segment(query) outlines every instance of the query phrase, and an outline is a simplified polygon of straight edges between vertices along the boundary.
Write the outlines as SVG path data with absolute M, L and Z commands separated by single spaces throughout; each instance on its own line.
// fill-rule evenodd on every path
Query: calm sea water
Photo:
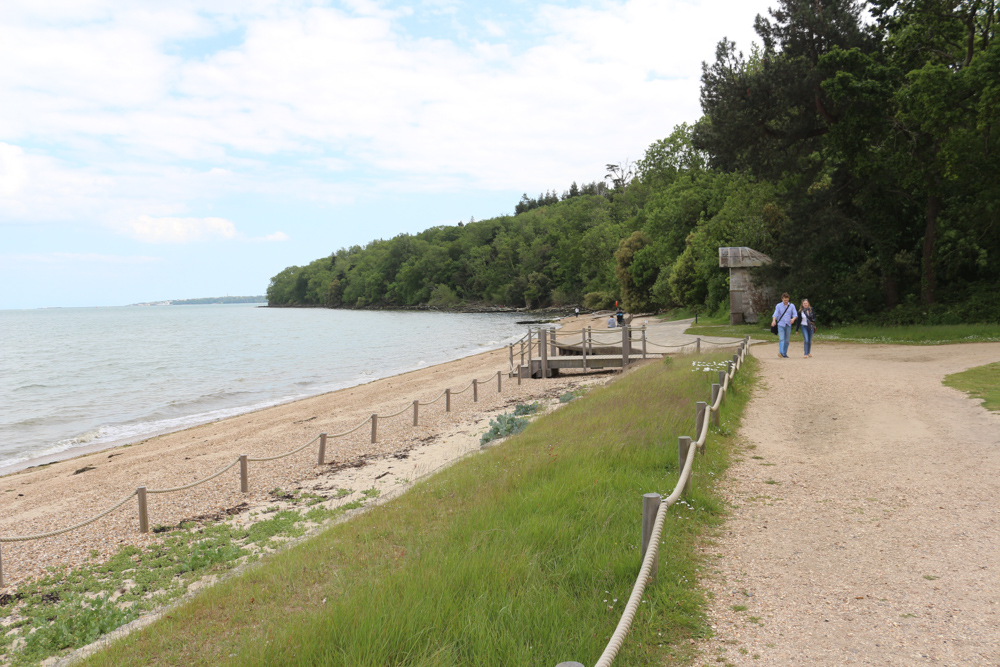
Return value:
M 251 304 L 223 305 L 91 308 L 0 311 L 0 469 L 86 445 L 137 440 L 154 433 L 177 429 L 431 365 L 501 346 L 525 332 L 516 314 L 463 314 L 260 308 Z

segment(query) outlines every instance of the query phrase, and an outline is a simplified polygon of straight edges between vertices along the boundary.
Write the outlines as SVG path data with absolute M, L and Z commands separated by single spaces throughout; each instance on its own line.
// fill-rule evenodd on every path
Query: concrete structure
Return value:
M 719 267 L 730 269 L 730 324 L 753 323 L 757 321 L 757 314 L 754 307 L 754 296 L 757 291 L 751 281 L 749 272 L 749 268 L 763 265 L 771 262 L 770 257 L 748 247 L 719 247 Z

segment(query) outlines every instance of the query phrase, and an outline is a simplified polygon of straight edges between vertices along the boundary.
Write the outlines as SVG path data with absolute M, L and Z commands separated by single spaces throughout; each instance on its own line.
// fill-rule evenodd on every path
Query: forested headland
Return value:
M 745 54 L 725 38 L 718 44 L 715 61 L 703 66 L 700 121 L 675 127 L 667 137 L 652 144 L 639 161 L 607 165 L 605 180 L 522 198 L 512 215 L 436 228 L 339 250 L 304 266 L 291 266 L 272 278 L 267 293 L 269 305 L 380 308 L 474 304 L 538 307 L 556 305 L 604 308 L 619 300 L 633 313 L 682 306 L 717 312 L 728 308 L 728 274 L 717 266 L 719 246 L 749 246 L 774 258 L 771 265 L 757 269 L 757 280 L 811 301 L 826 322 L 945 323 L 999 321 L 1000 312 L 1000 49 L 996 44 L 996 0 L 823 1 L 780 0 L 768 17 L 758 16 L 754 26 L 762 44 Z

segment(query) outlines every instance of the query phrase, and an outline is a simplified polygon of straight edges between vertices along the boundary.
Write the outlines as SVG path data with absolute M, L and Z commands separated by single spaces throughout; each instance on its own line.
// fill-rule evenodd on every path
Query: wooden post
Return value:
M 451 389 L 447 388 L 445 391 L 445 401 L 446 412 L 451 412 Z
M 524 366 L 523 364 L 517 367 L 517 385 L 520 386 L 522 381 L 522 379 L 524 372 Z
M 501 373 L 499 370 L 497 373 L 497 390 L 498 394 L 503 392 L 502 391 L 502 386 Z
M 513 344 L 510 344 L 509 349 L 509 353 L 510 365 L 512 368 L 514 364 L 513 351 Z
M 696 354 L 700 354 L 701 348 L 701 341 L 700 337 L 696 337 Z
M 550 351 L 549 353 L 552 358 L 558 356 L 558 351 L 556 339 L 557 332 L 554 329 L 549 332 L 550 336 L 549 341 L 550 347 Z
M 140 486 L 137 489 L 139 520 L 139 529 L 141 533 L 148 533 L 148 517 L 146 486 Z
M 731 375 L 733 368 L 733 364 L 731 361 L 727 362 L 727 375 Z
M 720 388 L 725 385 L 726 372 L 724 371 L 718 371 L 718 376 Z
M 739 355 L 738 354 L 734 354 L 732 358 L 732 362 L 734 366 L 735 365 L 737 364 L 739 359 Z
M 588 353 L 592 354 L 593 347 L 592 330 L 588 325 L 587 330 Z
M 581 330 L 582 336 L 582 345 L 581 349 L 583 368 L 585 372 L 587 369 L 587 330 Z
M 240 474 L 241 492 L 246 494 L 249 490 L 248 475 L 248 455 L 240 455 Z
M 629 329 L 628 325 L 623 325 L 622 330 L 622 369 L 625 370 L 629 362 L 630 343 L 629 342 Z
M 522 366 L 524 365 L 525 349 L 525 345 L 523 339 L 520 343 L 520 365 Z
M 721 385 L 717 383 L 713 383 L 711 393 L 712 401 L 712 405 L 715 406 L 721 389 Z M 720 422 L 721 402 L 719 405 L 719 409 L 713 413 L 713 420 L 716 427 L 720 427 Z
M 680 475 L 686 463 L 686 459 L 690 452 L 691 438 L 686 436 L 682 436 L 678 438 L 678 459 L 679 457 L 678 470 Z M 683 489 L 682 493 L 686 495 L 690 493 L 691 487 L 691 478 L 693 475 L 693 467 L 692 470 L 692 474 L 688 479 Z
M 657 513 L 661 502 L 661 496 L 656 493 L 648 493 L 643 495 L 642 504 L 642 533 L 641 552 L 640 559 L 644 560 L 653 530 Z M 651 581 L 656 575 L 658 571 L 658 555 L 653 559 L 649 577 Z
M 418 426 L 419 422 L 419 400 L 413 400 L 413 425 L 414 427 Z
M 473 398 L 474 402 L 478 402 L 478 382 L 475 378 L 472 380 Z
M 543 330 L 539 330 L 539 341 L 542 371 L 541 369 L 542 378 L 550 378 L 548 365 L 547 342 L 547 331 Z
M 532 333 L 529 328 L 528 339 L 528 347 L 527 345 L 528 353 L 528 371 L 530 377 L 533 369 L 532 346 L 533 346 L 531 337 Z
M 320 440 L 318 456 L 318 465 L 325 465 L 325 454 L 327 439 L 327 435 L 325 432 L 320 434 Z
M 372 423 L 371 432 L 371 443 L 376 443 L 378 434 L 378 415 L 373 413 L 371 417 L 371 425 Z
M 647 356 L 647 348 L 646 329 L 644 326 L 641 331 L 642 331 L 642 357 L 644 360 Z

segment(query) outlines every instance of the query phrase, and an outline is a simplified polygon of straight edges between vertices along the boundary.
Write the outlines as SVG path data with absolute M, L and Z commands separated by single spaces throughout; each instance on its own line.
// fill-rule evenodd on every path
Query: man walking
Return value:
M 782 294 L 782 301 L 776 305 L 774 313 L 772 317 L 772 328 L 777 327 L 777 331 L 779 338 L 779 355 L 784 358 L 788 358 L 787 352 L 788 348 L 792 324 L 797 317 L 797 312 L 794 305 L 790 301 L 790 297 L 788 293 Z

